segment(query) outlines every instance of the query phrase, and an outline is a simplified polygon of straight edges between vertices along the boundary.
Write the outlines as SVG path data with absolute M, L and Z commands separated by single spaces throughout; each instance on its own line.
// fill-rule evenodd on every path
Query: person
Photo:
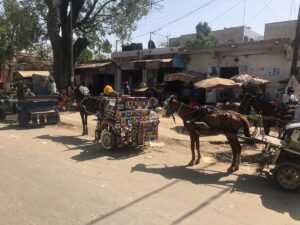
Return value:
M 89 96 L 90 95 L 90 91 L 89 88 L 81 84 L 78 86 L 78 88 L 79 90 L 83 96 Z
M 289 91 L 289 104 L 297 104 L 298 103 L 298 99 L 294 93 L 294 89 L 291 88 Z
M 54 95 L 58 94 L 56 84 L 54 79 L 51 75 L 49 78 L 49 91 L 50 95 Z
M 131 89 L 129 85 L 128 81 L 126 81 L 122 84 L 124 85 L 123 90 L 124 88 L 124 95 L 131 95 Z
M 109 85 L 106 85 L 103 90 L 104 95 L 110 97 L 117 97 L 118 96 L 117 92 L 113 91 L 115 90 Z
M 289 104 L 289 96 L 288 92 L 284 92 L 284 94 L 282 96 L 282 104 L 287 105 Z

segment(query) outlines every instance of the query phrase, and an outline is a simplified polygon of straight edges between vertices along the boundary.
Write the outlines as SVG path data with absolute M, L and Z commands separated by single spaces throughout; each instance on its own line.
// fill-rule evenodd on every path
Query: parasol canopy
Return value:
M 205 88 L 205 89 L 220 88 L 229 87 L 240 86 L 240 84 L 235 82 L 235 81 L 228 79 L 226 79 L 217 77 L 215 78 L 211 78 L 207 79 L 197 82 L 194 83 L 194 86 L 197 88 Z
M 143 83 L 140 83 L 138 87 L 135 89 L 133 90 L 136 92 L 144 92 L 148 90 L 149 88 L 145 82 L 141 82 Z
M 189 81 L 193 79 L 195 77 L 191 75 L 186 73 L 180 72 L 179 73 L 175 73 L 169 74 L 167 76 L 166 75 L 164 80 L 167 82 L 178 81 Z
M 242 75 L 238 75 L 231 78 L 231 80 L 236 81 L 234 82 L 240 83 L 244 85 L 246 84 L 253 83 L 251 84 L 261 85 L 270 83 L 270 81 L 263 79 L 257 77 L 257 76 L 246 74 L 240 74 Z

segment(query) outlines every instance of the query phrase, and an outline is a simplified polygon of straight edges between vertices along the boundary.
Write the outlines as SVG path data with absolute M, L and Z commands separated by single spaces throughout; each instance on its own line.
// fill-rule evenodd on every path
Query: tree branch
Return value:
M 99 9 L 95 12 L 93 16 L 92 15 L 93 11 L 94 11 L 96 7 L 96 5 L 93 9 L 89 14 L 88 16 L 86 15 L 82 21 L 78 22 L 76 26 L 78 27 L 88 23 L 93 23 L 94 20 L 95 22 L 96 17 L 104 10 L 106 6 L 113 2 L 115 2 L 118 0 L 108 0 L 104 3 L 103 3 L 101 7 L 99 7 Z

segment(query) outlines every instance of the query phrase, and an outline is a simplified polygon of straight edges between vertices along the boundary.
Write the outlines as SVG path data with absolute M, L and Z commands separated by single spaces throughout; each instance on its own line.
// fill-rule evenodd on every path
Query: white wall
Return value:
M 277 90 L 283 86 L 277 81 L 287 80 L 289 78 L 291 62 L 288 59 L 283 52 L 275 52 L 267 54 L 258 54 L 245 56 L 245 53 L 237 54 L 236 53 L 231 55 L 229 51 L 227 55 L 224 53 L 217 58 L 211 54 L 207 53 L 195 54 L 190 56 L 190 60 L 186 70 L 204 73 L 209 73 L 211 67 L 216 67 L 217 69 L 223 67 L 239 67 L 240 73 L 245 73 L 255 75 L 268 80 L 272 81 L 272 83 L 268 85 L 267 90 L 271 98 L 275 98 Z
M 282 38 L 288 38 L 292 40 L 296 39 L 295 38 L 297 23 L 296 19 L 295 21 L 289 21 L 274 23 L 270 23 L 265 25 L 265 40 L 275 39 Z

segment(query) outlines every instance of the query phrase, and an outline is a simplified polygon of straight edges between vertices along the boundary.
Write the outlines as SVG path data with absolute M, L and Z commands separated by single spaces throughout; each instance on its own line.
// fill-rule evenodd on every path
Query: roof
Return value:
M 133 63 L 145 63 L 158 62 L 165 63 L 169 63 L 173 61 L 173 58 L 166 58 L 164 59 L 155 59 L 139 60 L 134 60 Z
M 101 63 L 85 64 L 80 64 L 76 66 L 76 69 L 86 69 L 101 68 L 112 64 L 112 62 L 104 62 L 106 63 Z
M 30 78 L 34 75 L 47 76 L 47 77 L 50 76 L 50 72 L 48 71 L 17 71 L 18 74 L 24 78 Z

